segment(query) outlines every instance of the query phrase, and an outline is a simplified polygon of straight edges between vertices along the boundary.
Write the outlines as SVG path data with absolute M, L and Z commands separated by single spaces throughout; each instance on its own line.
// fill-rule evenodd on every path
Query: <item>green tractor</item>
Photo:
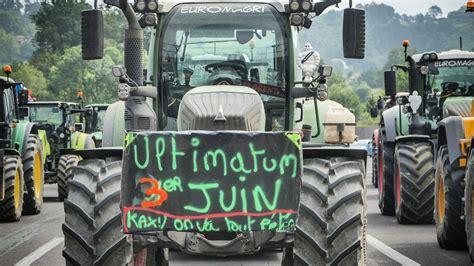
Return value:
M 466 111 L 465 105 L 470 104 L 472 91 L 466 89 L 462 89 L 460 84 L 464 84 L 467 75 L 461 74 L 467 70 L 465 66 L 449 62 L 463 62 L 472 58 L 472 53 L 455 50 L 440 53 L 430 52 L 406 57 L 406 65 L 393 65 L 391 71 L 385 72 L 385 89 L 388 96 L 396 94 L 396 70 L 401 70 L 408 73 L 410 95 L 397 98 L 397 105 L 383 111 L 377 138 L 377 156 L 378 163 L 374 170 L 378 175 L 379 206 L 382 214 L 387 215 L 396 215 L 398 222 L 404 224 L 432 223 L 435 204 L 435 158 L 438 134 L 437 135 L 438 124 L 443 118 L 454 115 L 470 115 L 470 110 Z M 405 41 L 404 44 L 405 54 L 409 43 Z
M 45 152 L 45 183 L 51 184 L 58 183 L 58 196 L 61 201 L 65 199 L 68 193 L 67 182 L 72 174 L 72 168 L 76 166 L 81 157 L 73 154 L 73 150 L 79 150 L 100 147 L 102 138 L 102 132 L 103 118 L 108 105 L 102 104 L 88 105 L 82 109 L 80 104 L 70 102 L 48 101 L 37 101 L 29 103 L 22 107 L 27 107 L 30 121 L 38 124 L 39 134 L 43 144 L 43 149 Z
M 172 1 L 139 0 L 132 4 L 125 1 L 106 0 L 106 4 L 119 7 L 127 19 L 129 28 L 125 30 L 125 67 L 114 67 L 113 75 L 120 78 L 118 96 L 121 101 L 110 106 L 105 116 L 102 148 L 76 151 L 83 159 L 73 171 L 68 198 L 64 201 L 65 217 L 63 228 L 65 239 L 64 256 L 68 264 L 143 265 L 168 265 L 167 249 L 172 248 L 192 254 L 223 256 L 252 254 L 264 249 L 284 249 L 282 265 L 336 264 L 349 265 L 366 263 L 366 249 L 365 150 L 350 149 L 349 145 L 355 140 L 355 116 L 337 103 L 325 101 L 328 95 L 326 80 L 333 70 L 326 66 L 319 67 L 319 77 L 303 83 L 302 73 L 296 66 L 299 31 L 311 26 L 310 15 L 320 15 L 327 7 L 338 4 L 341 0 L 332 0 L 315 3 L 309 0 L 287 1 Z M 365 11 L 351 8 L 345 10 L 344 39 L 345 57 L 363 59 L 365 43 Z M 102 14 L 99 10 L 83 11 L 83 59 L 101 59 L 103 45 Z M 143 29 L 147 26 L 153 27 L 146 83 L 143 79 Z
M 76 166 L 80 158 L 71 152 L 77 149 L 94 148 L 95 144 L 92 135 L 83 132 L 83 114 L 87 112 L 87 109 L 81 109 L 79 104 L 70 102 L 48 101 L 37 101 L 28 103 L 22 107 L 27 108 L 29 120 L 37 124 L 45 153 L 45 183 L 51 184 L 58 183 L 58 194 L 60 201 L 67 197 L 67 181 L 72 172 L 72 167 Z
M 26 90 L 17 92 L 17 86 L 21 86 L 21 83 L 16 83 L 8 77 L 11 73 L 11 67 L 8 66 L 3 68 L 7 78 L 1 77 L 0 81 L 0 171 L 0 221 L 18 221 L 22 214 L 36 214 L 40 213 L 43 203 L 43 189 L 44 179 L 43 160 L 44 158 L 41 141 L 38 135 L 38 128 L 36 124 L 20 120 L 19 103 L 25 103 L 28 99 L 28 95 Z

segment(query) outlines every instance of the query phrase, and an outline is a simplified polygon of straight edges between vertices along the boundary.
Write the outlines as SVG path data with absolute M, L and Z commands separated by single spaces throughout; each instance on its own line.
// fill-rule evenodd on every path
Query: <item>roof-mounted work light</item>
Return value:
M 157 0 L 136 0 L 134 6 L 135 11 L 139 13 L 156 13 L 158 10 L 158 4 Z
M 289 4 L 289 8 L 291 13 L 301 12 L 308 13 L 313 12 L 313 4 L 312 0 L 291 0 Z

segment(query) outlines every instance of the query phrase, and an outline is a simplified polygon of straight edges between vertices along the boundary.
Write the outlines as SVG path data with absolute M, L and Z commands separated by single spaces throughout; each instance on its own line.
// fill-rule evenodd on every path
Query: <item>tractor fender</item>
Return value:
M 68 148 L 66 149 L 60 149 L 59 154 L 59 156 L 65 155 L 69 155 L 74 154 L 74 151 L 76 150 Z
M 396 142 L 411 142 L 416 141 L 414 142 L 423 141 L 429 141 L 431 137 L 427 135 L 407 135 L 405 136 L 399 136 L 395 138 Z
M 319 158 L 336 157 L 347 157 L 352 158 L 356 160 L 363 160 L 365 168 L 366 170 L 367 160 L 367 152 L 365 149 L 355 148 L 350 148 L 338 146 L 323 146 L 303 145 L 303 159 Z
M 458 141 L 465 138 L 463 123 L 462 118 L 458 116 L 452 116 L 444 119 L 438 124 L 438 144 L 436 150 L 437 152 L 442 145 L 447 145 L 448 149 L 448 153 L 451 163 L 455 162 L 462 157 L 461 149 Z
M 2 149 L 3 154 L 6 155 L 13 155 L 20 156 L 20 155 L 18 151 L 19 150 L 13 149 Z
M 30 134 L 38 134 L 38 129 L 36 124 L 24 121 L 21 121 L 16 124 L 16 126 L 12 131 L 12 133 L 13 147 L 18 150 L 21 155 L 23 155 L 25 151 L 27 141 Z
M 430 138 L 432 137 L 431 136 L 425 135 L 409 135 L 405 136 L 400 136 L 396 138 L 396 143 L 416 142 L 417 143 L 423 142 L 428 143 L 430 144 L 432 148 L 432 152 L 434 153 L 436 145 L 436 142 Z
M 397 137 L 397 130 L 396 121 L 399 113 L 398 110 L 399 106 L 395 106 L 391 108 L 386 110 L 382 113 L 382 122 L 384 129 L 384 141 L 387 142 L 394 142 L 396 137 Z
M 71 148 L 77 150 L 84 149 L 88 149 L 95 148 L 95 143 L 93 138 L 91 134 L 89 134 L 81 132 L 75 131 L 71 136 Z
M 102 138 L 102 147 L 122 147 L 124 142 L 125 134 L 125 122 L 124 118 L 125 112 L 125 105 L 123 101 L 119 101 L 112 104 L 108 107 L 105 115 L 104 122 Z

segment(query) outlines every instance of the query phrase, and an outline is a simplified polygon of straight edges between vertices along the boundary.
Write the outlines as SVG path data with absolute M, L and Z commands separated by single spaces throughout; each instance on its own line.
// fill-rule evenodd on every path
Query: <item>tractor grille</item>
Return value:
M 185 95 L 181 103 L 178 118 L 178 130 L 233 130 L 254 131 L 263 130 L 265 122 L 263 103 L 259 95 L 255 93 L 247 93 L 227 91 L 218 91 L 214 92 L 192 93 Z

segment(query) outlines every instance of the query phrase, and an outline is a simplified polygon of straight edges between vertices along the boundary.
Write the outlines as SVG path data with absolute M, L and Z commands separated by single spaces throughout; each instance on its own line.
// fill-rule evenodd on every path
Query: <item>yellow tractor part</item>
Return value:
M 466 167 L 466 165 L 468 154 L 469 149 L 470 151 L 471 141 L 474 136 L 474 99 L 471 105 L 471 117 L 463 117 L 462 119 L 463 123 L 464 135 L 464 139 L 459 140 L 461 152 L 463 158 L 460 159 L 459 165 L 462 167 Z
M 439 181 L 439 187 L 437 192 L 438 196 L 438 212 L 437 210 L 438 216 L 438 221 L 443 222 L 444 222 L 445 212 L 445 198 L 444 181 L 444 177 L 445 176 L 441 175 Z
M 42 190 L 43 188 L 43 175 L 41 155 L 39 151 L 35 154 L 34 158 L 35 162 L 34 163 L 34 179 L 35 199 L 40 200 L 43 194 Z
M 20 202 L 20 197 L 24 197 L 23 196 L 21 192 L 21 172 L 20 174 L 21 169 L 19 167 L 16 171 L 15 176 L 15 181 L 14 179 L 15 184 L 14 191 L 14 202 L 15 210 L 19 208 Z
M 43 156 L 42 161 L 44 162 L 46 161 L 46 157 L 51 155 L 51 147 L 49 143 L 47 138 L 46 131 L 44 130 L 38 130 L 38 134 L 42 144 L 43 152 Z

